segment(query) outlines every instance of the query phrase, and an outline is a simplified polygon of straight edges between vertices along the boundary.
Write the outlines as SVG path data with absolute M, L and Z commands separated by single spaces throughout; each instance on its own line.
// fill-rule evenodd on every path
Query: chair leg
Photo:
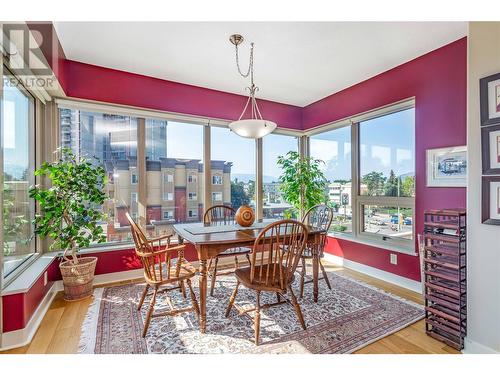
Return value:
M 184 299 L 186 299 L 186 290 L 184 284 L 184 282 L 182 281 L 179 282 L 180 291 Z
M 250 267 L 251 264 L 250 257 L 248 253 L 246 255 L 245 253 L 248 262 Z
M 186 282 L 190 291 L 190 295 L 193 307 L 197 316 L 199 317 L 200 312 L 198 303 L 194 292 L 192 287 L 191 280 L 187 278 Z
M 215 285 L 216 277 L 217 273 L 218 257 L 215 258 L 214 266 L 211 279 L 210 296 L 213 296 L 213 293 Z
M 296 314 L 301 325 L 304 330 L 306 329 L 306 325 L 301 311 L 300 305 L 299 305 L 291 287 L 292 286 L 288 286 L 288 290 L 291 296 L 291 301 L 293 306 L 294 306 Z
M 235 256 L 235 269 L 238 269 L 239 267 L 238 256 Z
M 320 258 L 319 262 L 324 279 L 327 285 L 330 290 L 332 289 L 330 282 L 324 267 Z
M 229 317 L 230 312 L 235 300 L 238 290 L 240 283 L 238 280 L 236 286 L 231 296 L 225 314 L 226 317 Z
M 300 284 L 300 292 L 299 294 L 300 298 L 303 298 L 304 291 L 304 287 L 306 272 L 306 263 L 304 258 L 301 258 L 302 266 Z
M 281 302 L 280 294 L 277 292 L 276 293 L 277 301 L 278 303 Z
M 259 345 L 260 331 L 260 291 L 256 291 L 256 308 L 254 321 L 255 337 L 255 345 Z
M 146 335 L 152 316 L 153 313 L 156 300 L 157 293 L 158 291 L 158 287 L 155 287 L 152 298 L 150 302 L 150 306 L 147 314 L 146 319 L 143 330 L 142 337 L 144 338 Z
M 149 284 L 146 284 L 145 288 L 141 296 L 138 306 L 137 310 L 140 311 L 144 302 L 145 298 L 146 297 L 149 290 Z

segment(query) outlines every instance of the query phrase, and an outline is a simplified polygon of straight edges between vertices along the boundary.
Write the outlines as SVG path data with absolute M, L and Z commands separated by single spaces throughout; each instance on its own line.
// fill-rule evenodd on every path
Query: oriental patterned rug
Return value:
M 147 299 L 140 313 L 136 307 L 145 284 L 139 283 L 101 288 L 94 290 L 94 301 L 90 307 L 83 325 L 79 349 L 80 353 L 229 353 L 350 353 L 403 328 L 423 318 L 424 314 L 422 306 L 398 297 L 361 282 L 329 272 L 332 290 L 327 289 L 324 281 L 320 280 L 320 296 L 318 304 L 312 301 L 312 282 L 305 285 L 304 298 L 299 300 L 308 329 L 302 330 L 291 305 L 286 304 L 264 310 L 261 314 L 261 345 L 254 346 L 253 321 L 246 316 L 238 315 L 234 307 L 229 318 L 224 316 L 229 297 L 235 286 L 234 275 L 218 276 L 214 296 L 207 299 L 207 334 L 201 334 L 194 311 L 171 317 L 153 318 L 146 338 L 141 337 L 142 330 L 148 305 Z M 185 301 L 178 290 L 159 294 L 157 305 L 160 309 L 168 306 L 166 298 L 177 307 L 189 306 L 189 296 Z M 255 301 L 255 292 L 240 286 L 236 302 L 241 306 L 252 306 Z M 262 303 L 275 302 L 275 293 L 262 293 Z M 193 284 L 197 288 L 197 279 Z M 294 290 L 298 290 L 297 281 Z

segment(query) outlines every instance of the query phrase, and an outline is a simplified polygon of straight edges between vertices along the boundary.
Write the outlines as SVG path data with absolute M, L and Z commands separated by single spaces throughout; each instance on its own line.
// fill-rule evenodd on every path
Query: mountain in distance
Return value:
M 239 181 L 241 181 L 246 183 L 250 181 L 250 180 L 255 181 L 255 176 L 254 174 L 236 173 L 232 173 L 231 175 L 231 179 L 233 182 L 236 178 Z M 263 183 L 279 182 L 278 181 L 278 177 L 269 176 L 264 174 L 263 179 Z

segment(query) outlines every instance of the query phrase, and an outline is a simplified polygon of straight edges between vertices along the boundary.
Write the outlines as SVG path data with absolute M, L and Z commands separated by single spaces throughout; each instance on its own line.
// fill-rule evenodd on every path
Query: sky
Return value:
M 391 169 L 398 175 L 414 175 L 415 167 L 415 140 L 414 109 L 409 109 L 360 123 L 360 172 L 362 176 L 372 171 L 383 172 L 387 178 Z M 310 142 L 311 156 L 325 161 L 323 168 L 327 178 L 331 181 L 341 179 L 351 180 L 351 145 L 350 126 L 312 136 Z
M 29 151 L 28 147 L 29 143 L 29 120 L 28 116 L 29 110 L 29 100 L 18 88 L 11 86 L 4 86 L 4 102 L 3 121 L 4 127 L 3 136 L 4 158 L 4 172 L 18 179 L 22 179 L 23 173 L 29 166 Z
M 255 175 L 255 140 L 241 137 L 235 134 L 226 128 L 214 127 L 213 126 L 211 136 L 212 141 L 211 150 L 213 160 L 221 160 L 233 162 L 232 175 Z M 173 122 L 169 122 L 167 128 L 167 156 L 184 159 L 202 159 L 203 153 L 203 126 L 197 125 Z M 265 180 L 269 181 L 276 180 L 282 172 L 276 163 L 279 155 L 283 155 L 292 150 L 297 151 L 297 139 L 294 137 L 272 134 L 264 138 L 264 170 Z

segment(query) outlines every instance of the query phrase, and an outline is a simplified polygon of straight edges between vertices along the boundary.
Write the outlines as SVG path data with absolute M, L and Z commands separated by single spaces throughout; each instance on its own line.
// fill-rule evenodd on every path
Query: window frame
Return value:
M 39 177 L 34 175 L 34 171 L 39 167 L 40 161 L 40 151 L 42 148 L 39 143 L 42 138 L 39 133 L 39 128 L 44 126 L 44 122 L 41 110 L 44 105 L 35 94 L 23 85 L 20 80 L 17 80 L 19 89 L 22 93 L 26 95 L 30 101 L 29 112 L 29 134 L 28 138 L 29 146 L 29 153 L 30 165 L 32 162 L 33 170 L 28 170 L 28 174 L 33 174 L 33 184 L 38 184 L 40 180 Z M 21 262 L 16 268 L 7 275 L 4 274 L 4 263 L 3 248 L 0 254 L 0 291 L 7 286 L 14 280 L 42 255 L 42 242 L 39 236 L 35 235 L 30 245 L 32 254 Z M 12 72 L 6 64 L 8 62 L 0 60 L 0 71 L 3 80 L 4 75 L 10 76 L 16 79 L 16 75 Z M 4 162 L 4 154 L 3 139 L 0 135 L 0 172 L 3 176 L 4 170 L 3 166 Z M 34 200 L 29 199 L 30 211 L 34 216 L 38 213 L 38 207 Z M 3 122 L 3 87 L 0 91 L 0 106 L 2 106 L 0 113 L 0 122 Z M 2 248 L 4 239 L 2 226 L 1 230 L 1 242 Z M 3 207 L 3 194 L 1 194 L 0 202 L 0 206 Z M 3 208 L 0 217 L 3 223 Z M 31 224 L 33 232 L 34 234 L 34 225 Z
M 416 249 L 415 201 L 416 197 L 402 197 L 374 196 L 360 195 L 360 136 L 359 131 L 360 123 L 366 121 L 403 111 L 408 109 L 415 108 L 415 98 L 410 98 L 380 108 L 369 111 L 325 125 L 316 127 L 305 132 L 307 139 L 307 155 L 310 155 L 310 144 L 309 139 L 311 136 L 319 134 L 349 126 L 351 130 L 351 200 L 352 222 L 352 233 L 345 233 L 335 232 L 336 237 L 343 238 L 380 248 L 387 249 L 398 252 L 415 255 Z M 407 240 L 395 237 L 371 233 L 364 231 L 364 217 L 363 206 L 372 205 L 407 208 L 412 209 L 412 227 L 413 235 L 411 240 Z M 415 176 L 415 184 L 418 182 Z

